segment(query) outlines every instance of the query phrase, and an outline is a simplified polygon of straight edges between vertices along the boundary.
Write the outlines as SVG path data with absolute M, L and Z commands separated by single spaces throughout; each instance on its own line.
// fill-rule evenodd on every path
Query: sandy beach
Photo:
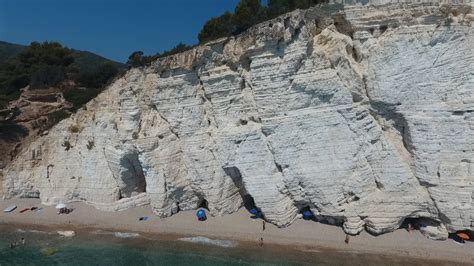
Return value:
M 0 200 L 0 210 L 12 205 L 18 205 L 17 209 L 11 213 L 0 213 L 0 225 L 13 226 L 20 228 L 25 228 L 34 226 L 45 227 L 52 231 L 57 230 L 71 230 L 100 229 L 117 232 L 136 232 L 144 234 L 163 235 L 174 238 L 193 236 L 205 236 L 211 238 L 253 242 L 258 243 L 262 237 L 265 244 L 283 245 L 289 248 L 312 252 L 327 249 L 337 250 L 337 251 L 399 256 L 474 264 L 474 242 L 468 242 L 462 245 L 451 240 L 443 241 L 436 241 L 428 239 L 416 231 L 409 232 L 402 230 L 376 237 L 364 232 L 357 236 L 351 237 L 349 245 L 344 243 L 345 235 L 341 228 L 310 221 L 298 220 L 289 227 L 285 228 L 279 228 L 267 223 L 265 232 L 262 228 L 262 221 L 251 219 L 248 211 L 242 210 L 234 214 L 221 217 L 208 217 L 207 222 L 199 222 L 196 218 L 194 211 L 182 212 L 168 218 L 160 218 L 152 214 L 151 208 L 146 206 L 131 209 L 121 212 L 103 212 L 83 203 L 72 203 L 67 206 L 74 208 L 73 212 L 67 215 L 59 215 L 53 206 L 42 206 L 39 200 L 29 199 Z M 42 212 L 30 212 L 20 213 L 21 209 L 34 207 L 43 207 Z M 149 216 L 148 221 L 138 221 L 143 216 Z

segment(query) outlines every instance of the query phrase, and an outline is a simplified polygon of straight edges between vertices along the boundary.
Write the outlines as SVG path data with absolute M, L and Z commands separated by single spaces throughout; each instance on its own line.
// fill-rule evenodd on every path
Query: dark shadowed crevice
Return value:
M 282 165 L 281 165 L 275 161 L 276 162 L 274 162 L 277 169 L 280 173 L 283 173 L 283 169 Z
M 333 17 L 334 23 L 335 28 L 336 26 L 337 31 L 343 34 L 348 36 L 352 39 L 353 39 L 354 29 L 352 25 L 346 18 L 344 14 L 339 14 Z
M 203 208 L 209 210 L 209 204 L 207 200 L 203 198 L 200 203 L 198 208 Z
M 411 141 L 411 137 L 409 131 L 409 127 L 407 122 L 403 115 L 396 110 L 397 105 L 390 104 L 382 102 L 371 101 L 370 104 L 371 107 L 370 114 L 375 117 L 380 116 L 384 118 L 385 120 L 393 122 L 392 125 L 399 133 L 402 138 L 403 145 L 406 150 L 411 154 L 411 148 L 412 150 Z M 376 118 L 375 121 L 379 121 Z
M 241 66 L 243 69 L 249 72 L 251 68 L 251 65 L 252 61 L 249 56 L 243 56 L 240 60 Z
M 250 210 L 257 207 L 253 197 L 248 193 L 244 186 L 241 174 L 238 168 L 236 167 L 227 167 L 229 168 L 224 168 L 225 173 L 231 178 L 234 184 L 238 189 L 240 196 L 241 196 L 244 207 L 248 210 Z

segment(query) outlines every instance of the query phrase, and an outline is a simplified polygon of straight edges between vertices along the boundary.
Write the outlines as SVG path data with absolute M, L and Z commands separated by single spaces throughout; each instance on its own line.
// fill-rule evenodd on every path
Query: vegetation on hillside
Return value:
M 328 2 L 327 0 L 269 0 L 266 6 L 262 5 L 260 0 L 240 0 L 235 9 L 234 13 L 227 12 L 220 16 L 211 19 L 205 23 L 198 36 L 199 42 L 202 43 L 223 37 L 241 33 L 254 25 L 267 20 L 275 18 L 285 13 L 287 13 L 297 9 L 306 9 L 315 5 Z
M 0 64 L 7 59 L 12 57 L 19 53 L 19 52 L 25 48 L 25 46 L 14 44 L 9 43 L 1 41 L 0 42 Z
M 327 0 L 269 0 L 266 6 L 262 5 L 261 0 L 240 0 L 233 13 L 227 12 L 220 16 L 212 18 L 205 23 L 198 35 L 199 43 L 203 43 L 217 39 L 241 33 L 254 25 L 267 20 L 275 18 L 285 13 L 298 9 L 306 9 L 315 5 L 328 2 Z M 194 46 L 190 46 L 180 43 L 177 46 L 168 51 L 150 56 L 146 56 L 142 51 L 134 51 L 129 57 L 127 63 L 128 68 L 142 67 L 147 65 L 159 58 L 178 53 L 191 49 Z
M 86 52 L 77 51 L 67 48 L 56 42 L 44 42 L 44 43 L 33 42 L 29 46 L 21 48 L 23 46 L 13 45 L 4 45 L 0 47 L 0 51 L 14 53 L 2 61 L 0 61 L 0 109 L 5 108 L 9 102 L 18 98 L 20 94 L 20 89 L 29 85 L 32 90 L 59 86 L 66 81 L 72 81 L 79 86 L 90 89 L 91 91 L 81 89 L 82 96 L 77 94 L 69 99 L 74 104 L 76 108 L 93 98 L 105 84 L 121 70 L 121 65 L 110 61 L 93 54 Z M 80 90 L 76 88 L 71 90 Z
M 180 43 L 173 48 L 169 50 L 150 56 L 146 56 L 142 51 L 136 51 L 131 54 L 128 58 L 127 64 L 128 68 L 143 67 L 141 66 L 149 65 L 149 64 L 157 59 L 171 55 L 186 51 L 192 48 L 192 46 L 189 46 L 180 42 Z

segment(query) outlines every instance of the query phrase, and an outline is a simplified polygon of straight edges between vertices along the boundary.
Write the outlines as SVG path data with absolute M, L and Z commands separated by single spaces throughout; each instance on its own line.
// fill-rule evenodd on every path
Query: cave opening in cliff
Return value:
M 405 229 L 408 231 L 415 230 L 419 230 L 424 227 L 431 226 L 437 227 L 441 225 L 442 224 L 438 221 L 430 218 L 422 217 L 406 217 L 402 222 L 400 225 L 399 229 Z
M 203 208 L 209 210 L 209 205 L 207 200 L 206 199 L 202 199 L 200 204 L 199 205 L 198 209 L 199 208 Z
M 241 174 L 238 168 L 236 167 L 231 167 L 227 168 L 224 168 L 225 173 L 229 176 L 230 176 L 234 184 L 237 188 L 242 200 L 243 205 L 248 211 L 252 213 L 255 209 L 256 210 L 261 214 L 260 210 L 256 205 L 255 201 L 253 197 L 245 188 Z
M 119 166 L 120 164 L 120 170 L 118 174 L 119 178 L 120 198 L 128 198 L 133 197 L 146 192 L 147 182 L 140 163 L 137 152 L 132 151 L 124 154 L 120 159 Z
M 300 209 L 300 214 L 301 214 L 303 219 L 305 220 L 309 220 L 316 221 L 316 218 L 314 214 L 311 210 L 309 206 L 305 206 L 301 208 Z

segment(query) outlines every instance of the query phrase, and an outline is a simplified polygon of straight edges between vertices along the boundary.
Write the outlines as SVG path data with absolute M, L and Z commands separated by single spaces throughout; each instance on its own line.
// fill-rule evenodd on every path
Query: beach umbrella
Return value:
M 252 208 L 248 211 L 253 215 L 257 215 L 258 214 L 258 210 L 256 208 Z
M 457 233 L 456 235 L 460 238 L 464 240 L 469 240 L 470 238 L 468 234 L 464 233 Z
M 59 209 L 66 208 L 66 205 L 62 203 L 61 203 L 57 205 L 56 204 L 56 209 Z
M 205 211 L 201 209 L 197 211 L 196 215 L 198 218 L 199 219 L 205 219 L 206 217 Z
M 311 211 L 307 210 L 303 212 L 303 219 L 306 220 L 311 220 L 313 217 L 313 213 Z

